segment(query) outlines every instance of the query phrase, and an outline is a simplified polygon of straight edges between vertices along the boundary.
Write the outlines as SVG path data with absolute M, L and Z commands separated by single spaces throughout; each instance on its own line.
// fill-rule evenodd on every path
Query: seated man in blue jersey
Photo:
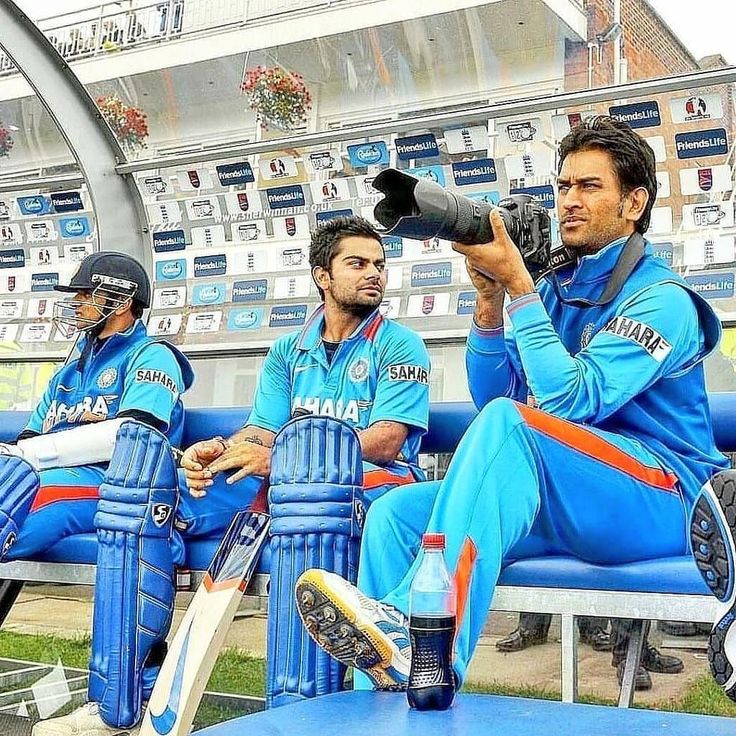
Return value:
M 195 497 L 217 496 L 218 501 L 212 504 L 213 516 L 227 507 L 246 505 L 253 497 L 263 477 L 268 477 L 281 461 L 271 453 L 275 436 L 297 411 L 324 417 L 311 440 L 314 451 L 292 478 L 294 493 L 302 488 L 304 502 L 294 521 L 294 529 L 306 534 L 310 512 L 328 518 L 329 510 L 310 511 L 310 470 L 331 467 L 336 458 L 325 457 L 323 432 L 342 432 L 345 443 L 357 432 L 363 467 L 336 467 L 335 473 L 356 487 L 351 539 L 343 558 L 338 550 L 329 565 L 333 570 L 344 564 L 347 575 L 356 567 L 359 528 L 366 505 L 389 489 L 424 477 L 417 464 L 420 439 L 427 429 L 429 401 L 429 356 L 421 338 L 408 328 L 381 316 L 380 308 L 386 286 L 385 258 L 380 236 L 366 220 L 353 216 L 332 219 L 313 232 L 310 250 L 311 273 L 324 302 L 300 330 L 280 338 L 272 346 L 263 365 L 247 426 L 230 439 L 217 438 L 198 443 L 186 450 L 182 462 L 188 486 Z M 292 537 L 281 504 L 288 505 L 288 499 L 270 497 L 273 516 L 282 515 L 272 528 L 272 569 L 270 623 L 285 630 L 293 616 L 293 580 L 280 590 L 273 577 L 288 564 L 274 562 L 277 543 L 281 554 Z M 288 701 L 291 696 L 312 695 L 326 691 L 296 675 L 290 681 L 299 683 L 298 693 L 286 693 L 287 666 L 299 667 L 307 655 L 289 658 L 274 644 L 269 659 L 268 701 L 273 705 Z M 317 564 L 319 558 L 319 538 L 327 534 L 327 524 L 313 530 L 301 563 Z M 294 646 L 314 647 L 299 629 L 298 619 Z
M 172 345 L 149 338 L 140 317 L 150 301 L 150 284 L 144 268 L 128 255 L 103 251 L 86 257 L 68 284 L 57 288 L 74 296 L 55 305 L 56 325 L 79 329 L 79 337 L 64 365 L 56 372 L 17 442 L 0 449 L 0 546 L 3 560 L 25 559 L 44 552 L 68 535 L 97 534 L 97 566 L 88 703 L 68 717 L 39 722 L 34 728 L 35 736 L 105 736 L 133 733 L 129 727 L 136 722 L 159 665 L 173 609 L 174 563 L 182 545 L 176 545 L 173 523 L 177 500 L 177 476 L 170 445 L 180 444 L 183 427 L 182 394 L 193 381 L 189 361 Z
M 364 530 L 358 590 L 338 577 L 319 570 L 308 571 L 296 586 L 297 604 L 314 637 L 343 662 L 367 669 L 375 685 L 406 686 L 411 664 L 406 629 L 410 585 L 417 567 L 416 552 L 423 531 L 446 534 L 446 559 L 457 584 L 457 630 L 454 665 L 455 685 L 461 683 L 483 627 L 503 561 L 541 554 L 571 555 L 592 563 L 613 564 L 688 553 L 688 518 L 697 501 L 703 533 L 713 539 L 693 545 L 704 560 L 715 560 L 714 533 L 718 508 L 697 500 L 701 487 L 729 464 L 715 447 L 704 381 L 703 360 L 717 345 L 721 326 L 711 307 L 659 258 L 644 238 L 657 192 L 654 153 L 644 140 L 626 124 L 602 115 L 581 123 L 560 142 L 557 204 L 562 242 L 578 256 L 575 263 L 534 283 L 498 212 L 490 213 L 494 241 L 478 246 L 454 245 L 464 256 L 479 296 L 466 350 L 470 391 L 480 412 L 461 440 L 442 483 L 415 485 L 402 494 L 389 493 L 371 507 Z M 451 672 L 427 672 L 425 658 L 416 664 L 421 678 L 452 678 Z M 722 595 L 733 596 L 733 571 Z

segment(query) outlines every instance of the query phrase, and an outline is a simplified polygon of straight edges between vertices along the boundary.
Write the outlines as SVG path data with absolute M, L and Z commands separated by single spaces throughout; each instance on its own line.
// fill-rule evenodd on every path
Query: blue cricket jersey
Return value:
M 302 407 L 317 415 L 325 415 L 344 420 L 358 429 L 364 429 L 379 421 L 393 421 L 408 425 L 409 432 L 402 448 L 403 460 L 416 467 L 420 441 L 428 426 L 430 359 L 422 339 L 411 329 L 382 317 L 377 309 L 364 319 L 352 334 L 339 344 L 330 364 L 327 359 L 322 341 L 324 306 L 320 306 L 310 317 L 303 329 L 278 339 L 271 348 L 263 365 L 248 423 L 275 432 L 288 421 L 294 409 Z
M 85 413 L 90 413 L 102 419 L 112 419 L 124 410 L 139 410 L 153 415 L 165 425 L 165 432 L 172 445 L 179 446 L 183 430 L 183 408 L 180 396 L 193 383 L 193 373 L 187 358 L 174 346 L 147 336 L 145 325 L 139 319 L 128 330 L 115 334 L 104 340 L 94 352 L 90 353 L 83 367 L 79 370 L 79 356 L 68 362 L 54 374 L 43 396 L 33 412 L 26 428 L 36 433 L 46 433 L 64 430 L 79 426 Z M 89 336 L 82 336 L 80 340 L 80 355 Z
M 612 302 L 602 306 L 584 307 L 566 304 L 561 299 L 599 299 L 627 239 L 622 237 L 595 254 L 582 257 L 575 267 L 559 273 L 556 290 L 552 278 L 544 279 L 537 292 L 514 300 L 507 307 L 510 325 L 493 330 L 471 329 L 466 356 L 471 394 L 478 408 L 499 395 L 526 402 L 532 397 L 542 410 L 569 420 L 639 440 L 677 475 L 690 506 L 703 483 L 715 472 L 729 465 L 715 447 L 705 387 L 702 360 L 717 347 L 721 326 L 711 307 L 660 259 L 656 258 L 648 242 L 643 257 Z

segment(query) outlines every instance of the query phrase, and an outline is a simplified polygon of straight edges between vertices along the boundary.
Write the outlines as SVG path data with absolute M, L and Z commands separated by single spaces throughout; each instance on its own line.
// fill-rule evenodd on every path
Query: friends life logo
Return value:
M 255 177 L 250 163 L 246 161 L 241 162 L 216 166 L 216 172 L 221 186 L 225 187 L 233 185 L 240 185 L 255 182 Z
M 412 266 L 410 282 L 411 287 L 416 287 L 446 285 L 451 283 L 452 279 L 452 263 L 449 261 L 426 264 L 417 264 Z
M 728 142 L 726 130 L 722 128 L 703 130 L 675 134 L 675 143 L 676 151 L 678 159 L 686 159 L 720 155 L 726 155 L 728 151 Z
M 154 252 L 158 253 L 163 253 L 167 252 L 180 251 L 186 248 L 185 230 L 179 229 L 177 230 L 161 231 L 152 234 Z
M 735 275 L 732 273 L 722 273 L 687 275 L 685 279 L 692 289 L 696 293 L 709 300 L 720 299 L 728 299 L 733 298 L 735 290 Z
M 531 196 L 546 208 L 551 209 L 555 209 L 555 193 L 552 185 L 544 185 L 540 186 L 526 187 L 511 189 L 509 194 L 528 194 Z
M 194 278 L 210 276 L 218 276 L 225 275 L 227 270 L 227 258 L 225 254 L 212 255 L 195 257 L 194 262 Z
M 24 267 L 26 262 L 24 248 L 17 248 L 19 249 L 4 250 L 0 251 L 0 268 L 4 269 L 7 268 L 19 268 Z
M 224 303 L 225 297 L 226 287 L 224 283 L 219 283 L 211 284 L 198 284 L 194 286 L 192 293 L 192 304 L 195 306 L 211 305 Z
M 458 294 L 458 298 L 456 312 L 457 315 L 466 315 L 473 314 L 475 310 L 477 298 L 477 291 L 465 291 Z
M 315 219 L 317 226 L 321 225 L 333 219 L 341 217 L 348 217 L 353 215 L 353 209 L 340 209 L 338 210 L 334 210 L 319 212 L 315 213 Z
M 91 232 L 90 223 L 88 217 L 73 217 L 69 218 L 61 218 L 59 222 L 59 226 L 62 238 L 70 239 L 73 238 L 80 238 L 89 236 Z
M 282 209 L 294 207 L 303 207 L 306 203 L 304 191 L 302 185 L 292 185 L 290 186 L 278 187 L 266 189 L 266 193 L 268 204 L 271 209 Z
M 22 215 L 30 216 L 37 215 L 48 214 L 52 212 L 52 208 L 51 201 L 46 197 L 39 195 L 33 196 L 18 197 L 16 201 L 19 209 Z
M 269 327 L 274 328 L 302 326 L 305 323 L 307 314 L 307 304 L 300 305 L 273 306 L 269 316 Z
M 403 239 L 399 236 L 390 235 L 381 237 L 385 258 L 390 259 L 401 258 L 403 255 Z
M 58 213 L 64 213 L 78 211 L 84 209 L 81 193 L 76 191 L 52 193 L 50 196 L 54 211 Z
M 252 280 L 237 281 L 233 283 L 232 292 L 232 302 L 252 302 L 265 300 L 267 296 L 267 279 L 256 279 Z
M 35 273 L 31 275 L 31 292 L 37 292 L 54 291 L 59 282 L 59 276 L 58 272 L 52 272 L 50 273 Z
M 387 165 L 389 162 L 389 156 L 388 149 L 385 142 L 381 141 L 374 141 L 364 144 L 350 145 L 347 149 L 350 162 L 354 168 L 361 168 L 376 165 Z
M 481 183 L 491 183 L 497 181 L 497 171 L 494 159 L 487 158 L 470 161 L 452 163 L 452 173 L 456 186 L 463 186 Z
M 669 242 L 665 242 L 659 243 L 652 244 L 653 252 L 654 257 L 660 259 L 665 262 L 668 266 L 672 266 L 673 262 L 673 243 Z
M 609 115 L 616 120 L 627 123 L 633 129 L 661 126 L 661 118 L 658 103 L 655 101 L 647 101 L 645 102 L 609 107 Z
M 426 158 L 436 157 L 440 154 L 438 145 L 434 134 L 428 133 L 416 136 L 401 138 L 396 138 L 394 143 L 398 158 L 404 161 Z
M 158 261 L 155 266 L 155 273 L 156 281 L 165 281 L 182 280 L 187 278 L 187 261 L 183 258 L 168 260 Z
M 263 308 L 242 308 L 240 309 L 233 309 L 228 313 L 227 322 L 227 330 L 234 331 L 255 329 L 261 326 L 263 320 L 264 312 Z

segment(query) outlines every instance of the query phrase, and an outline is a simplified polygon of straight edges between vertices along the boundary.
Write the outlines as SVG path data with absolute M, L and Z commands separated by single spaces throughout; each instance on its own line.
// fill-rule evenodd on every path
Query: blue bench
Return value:
M 615 566 L 592 565 L 570 557 L 545 557 L 516 561 L 504 568 L 492 605 L 493 610 L 544 612 L 561 615 L 562 625 L 562 699 L 571 702 L 577 698 L 577 643 L 575 620 L 579 615 L 635 619 L 643 624 L 634 628 L 619 705 L 626 706 L 632 702 L 635 666 L 641 645 L 644 621 L 667 619 L 700 622 L 715 620 L 717 603 L 703 582 L 691 557 L 666 558 Z M 96 553 L 95 534 L 73 536 L 59 542 L 39 559 L 0 564 L 0 578 L 5 586 L 12 581 L 94 584 Z M 471 403 L 434 403 L 431 408 L 430 430 L 422 442 L 422 452 L 427 454 L 452 452 L 476 412 Z M 183 446 L 219 433 L 228 436 L 244 425 L 249 411 L 244 408 L 195 408 L 187 410 Z M 736 393 L 710 394 L 716 441 L 723 451 L 736 451 Z M 193 571 L 205 571 L 217 545 L 217 539 L 192 540 L 187 546 L 186 567 Z M 27 414 L 16 412 L 0 412 L 0 441 L 8 441 L 17 435 L 27 419 Z M 269 560 L 267 553 L 262 559 L 250 592 L 265 595 Z M 8 595 L 4 604 L 0 587 L 0 624 L 15 597 Z

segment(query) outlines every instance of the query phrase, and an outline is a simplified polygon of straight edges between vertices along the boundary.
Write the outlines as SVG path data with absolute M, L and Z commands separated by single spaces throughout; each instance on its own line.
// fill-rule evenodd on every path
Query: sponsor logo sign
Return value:
M 190 220 L 199 220 L 212 218 L 221 219 L 221 213 L 219 203 L 215 197 L 203 197 L 187 200 L 185 204 Z
M 52 212 L 51 202 L 48 198 L 41 195 L 18 197 L 16 201 L 21 214 L 29 216 L 47 214 Z
M 215 283 L 213 284 L 208 283 L 204 284 L 198 284 L 193 287 L 192 294 L 192 304 L 196 306 L 219 304 L 224 304 L 226 288 L 225 283 Z
M 217 276 L 225 275 L 227 268 L 227 258 L 225 254 L 212 255 L 195 257 L 194 262 L 194 277 Z
M 716 227 L 731 227 L 735 225 L 733 205 L 726 206 L 720 202 L 714 202 L 691 205 L 684 205 L 682 209 L 682 223 L 683 229 L 689 230 Z
M 649 229 L 649 234 L 668 234 L 672 232 L 673 222 L 673 213 L 671 207 L 654 207 L 651 211 L 651 217 Z
M 302 159 L 310 173 L 314 174 L 323 171 L 339 171 L 343 170 L 343 165 L 341 156 L 337 149 L 332 148 L 323 150 L 311 152 L 303 155 Z
M 179 185 L 181 191 L 186 192 L 197 191 L 201 189 L 208 189 L 212 188 L 213 184 L 212 178 L 209 172 L 205 170 L 188 170 L 177 173 L 177 178 Z
M 225 195 L 225 202 L 228 213 L 234 216 L 240 217 L 247 213 L 254 213 L 262 211 L 262 206 L 259 193 L 256 189 L 255 191 L 242 191 L 230 192 Z
M 552 115 L 552 123 L 553 133 L 555 140 L 560 141 L 574 127 L 582 123 L 585 116 L 582 112 L 574 112 L 566 114 Z
M 448 261 L 413 265 L 411 271 L 411 279 L 410 283 L 412 287 L 433 286 L 450 284 L 452 280 L 452 263 Z
M 405 172 L 420 179 L 427 179 L 444 187 L 446 184 L 445 174 L 442 166 L 438 165 L 432 166 L 418 167 L 407 169 Z
M 261 157 L 259 164 L 259 169 L 262 177 L 269 180 L 289 178 L 299 175 L 296 160 L 293 156 L 285 155 L 270 158 L 266 157 Z
M 79 238 L 89 236 L 91 232 L 90 223 L 88 217 L 70 217 L 59 219 L 59 227 L 62 238 Z
M 487 150 L 489 145 L 488 138 L 488 131 L 486 126 L 470 126 L 454 129 L 449 129 L 444 131 L 444 139 L 448 154 L 468 153 L 478 151 Z
M 251 165 L 248 161 L 241 162 L 216 166 L 216 173 L 221 186 L 225 187 L 227 186 L 251 183 L 255 181 L 255 177 Z
M 232 302 L 249 302 L 266 300 L 267 294 L 267 279 L 257 279 L 253 280 L 243 280 L 234 282 L 232 288 Z
M 489 182 L 495 182 L 497 179 L 497 173 L 494 159 L 488 158 L 484 158 L 471 161 L 452 163 L 452 173 L 456 185 L 461 186 Z
M 653 255 L 657 258 L 659 258 L 669 265 L 672 265 L 673 261 L 673 244 L 670 242 L 666 242 L 662 243 L 658 243 L 652 244 L 653 250 Z
M 269 327 L 275 328 L 300 326 L 305 323 L 307 314 L 307 304 L 299 305 L 277 306 L 272 307 L 269 317 Z
M 44 342 L 48 341 L 51 335 L 52 325 L 47 322 L 45 323 L 39 323 L 25 324 L 22 329 L 20 339 L 21 342 Z
M 539 138 L 542 130 L 541 120 L 537 118 L 529 120 L 508 122 L 500 124 L 504 140 L 513 145 L 522 144 L 535 141 Z
M 632 129 L 660 126 L 661 122 L 659 107 L 657 101 L 647 101 L 644 102 L 609 107 L 609 115 L 617 120 L 628 123 Z
M 0 250 L 0 268 L 17 268 L 25 266 L 25 253 L 23 248 L 17 248 L 19 249 Z
M 401 237 L 397 236 L 383 236 L 381 238 L 386 259 L 395 258 L 401 258 L 403 255 L 403 242 Z
M 66 260 L 71 263 L 79 263 L 88 255 L 92 253 L 92 246 L 89 244 L 76 245 L 68 244 L 64 246 L 64 251 Z
M 178 280 L 187 279 L 187 263 L 184 258 L 159 261 L 155 263 L 155 277 L 157 281 Z
M 675 146 L 678 159 L 698 158 L 707 156 L 724 155 L 728 153 L 728 141 L 725 128 L 712 129 L 679 133 L 675 135 Z
M 77 191 L 64 192 L 52 193 L 50 196 L 54 211 L 60 213 L 72 212 L 84 209 L 81 193 Z
M 310 228 L 309 219 L 306 214 L 300 214 L 298 215 L 291 215 L 284 217 L 276 217 L 272 218 L 272 222 L 275 238 L 280 240 L 309 239 L 309 234 Z
M 407 303 L 406 317 L 443 316 L 449 313 L 450 293 L 437 293 L 439 294 L 422 295 L 418 294 L 410 296 Z
M 0 243 L 4 244 L 15 243 L 23 243 L 23 238 L 20 226 L 16 224 L 8 223 L 0 225 Z
M 58 236 L 53 224 L 52 220 L 40 220 L 32 222 L 25 223 L 29 242 L 46 242 L 56 240 Z
M 18 318 L 22 315 L 23 305 L 23 300 L 18 300 L 0 299 L 0 319 L 14 319 Z
M 670 101 L 672 120 L 676 123 L 680 123 L 712 119 L 719 119 L 723 117 L 723 108 L 722 99 L 719 94 L 697 94 L 686 97 L 675 98 Z
M 486 204 L 493 205 L 498 204 L 501 198 L 499 190 L 488 190 L 486 191 L 476 192 L 470 193 L 466 195 L 469 199 Z
M 215 332 L 219 331 L 222 319 L 222 311 L 216 311 L 191 313 L 188 318 L 186 326 L 186 332 L 190 334 L 197 334 Z
M 315 220 L 317 225 L 321 225 L 330 220 L 340 217 L 345 217 L 353 215 L 353 210 L 348 208 L 344 209 L 341 209 L 315 213 Z
M 733 236 L 723 236 L 714 235 L 703 238 L 694 238 L 685 240 L 683 247 L 683 262 L 685 266 L 699 266 L 720 263 L 727 263 L 736 260 Z
M 401 299 L 400 297 L 391 297 L 383 300 L 379 308 L 381 315 L 387 318 L 395 318 L 399 316 Z
M 734 297 L 735 285 L 735 276 L 733 272 L 726 273 L 716 273 L 694 274 L 688 275 L 684 278 L 694 291 L 706 299 L 729 299 Z
M 312 182 L 310 185 L 313 202 L 320 203 L 346 200 L 350 199 L 350 194 L 346 178 L 330 179 L 323 181 Z
M 212 247 L 213 245 L 220 246 L 225 244 L 224 225 L 212 225 L 214 226 L 197 227 L 191 229 L 192 244 L 196 248 L 201 248 Z
M 274 299 L 303 298 L 309 295 L 311 289 L 312 281 L 311 275 L 301 275 L 299 276 L 277 277 L 274 282 L 274 288 L 273 295 Z
M 150 223 L 154 225 L 167 225 L 178 224 L 182 218 L 182 213 L 178 202 L 174 201 L 165 201 L 147 206 L 148 218 Z
M 293 185 L 289 186 L 270 188 L 265 190 L 269 207 L 272 209 L 282 209 L 292 207 L 300 207 L 305 206 L 305 196 L 303 187 L 300 185 Z
M 233 223 L 231 226 L 232 240 L 239 242 L 251 242 L 261 240 L 267 237 L 265 221 L 260 219 L 245 222 Z
M 349 145 L 347 149 L 350 162 L 353 167 L 357 168 L 375 165 L 384 165 L 389 163 L 389 153 L 385 142 L 381 141 L 374 141 L 368 143 L 353 145 Z
M 477 298 L 477 291 L 465 291 L 458 294 L 458 300 L 455 314 L 462 315 L 474 314 Z
M 662 199 L 669 198 L 671 193 L 669 172 L 657 172 L 656 175 L 658 189 L 657 192 L 657 200 Z
M 186 302 L 186 286 L 177 286 L 175 287 L 167 287 L 154 290 L 153 305 L 154 309 L 164 309 L 184 306 Z
M 5 220 L 9 219 L 10 215 L 10 205 L 8 200 L 0 199 L 0 220 Z
M 53 291 L 59 282 L 59 276 L 58 272 L 50 272 L 46 273 L 33 273 L 31 276 L 31 292 Z
M 262 323 L 264 314 L 263 308 L 255 307 L 257 308 L 249 308 L 231 309 L 228 314 L 227 321 L 227 329 L 232 331 L 254 329 L 260 327 Z
M 161 231 L 152 234 L 154 252 L 158 253 L 185 250 L 186 246 L 186 240 L 184 230 L 178 229 L 179 230 Z
M 439 156 L 439 148 L 434 134 L 430 133 L 415 136 L 402 138 L 396 138 L 394 143 L 398 158 L 402 160 L 420 159 L 422 158 Z
M 160 315 L 149 320 L 148 328 L 149 334 L 156 336 L 177 334 L 181 328 L 183 318 L 183 314 L 172 314 L 168 315 Z
M 555 209 L 555 193 L 552 185 L 540 185 L 542 186 L 523 187 L 511 189 L 509 194 L 518 194 L 523 193 L 531 195 L 534 198 L 546 208 L 551 209 Z
M 143 187 L 148 195 L 157 195 L 167 193 L 170 191 L 169 181 L 159 176 L 153 176 L 151 177 L 144 177 L 142 180 Z
M 681 169 L 679 173 L 681 191 L 682 195 L 690 195 L 711 192 L 720 192 L 729 191 L 732 187 L 732 173 L 729 165 L 717 165 L 717 166 L 686 169 Z

